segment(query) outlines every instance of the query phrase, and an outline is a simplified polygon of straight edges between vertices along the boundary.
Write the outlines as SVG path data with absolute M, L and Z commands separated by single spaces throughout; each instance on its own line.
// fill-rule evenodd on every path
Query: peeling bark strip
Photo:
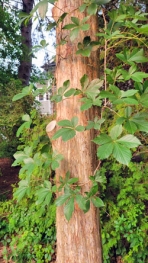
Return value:
M 22 48 L 23 53 L 22 57 L 18 71 L 18 76 L 21 80 L 24 86 L 28 85 L 30 77 L 32 64 L 32 59 L 31 55 L 27 55 L 31 52 L 32 44 L 31 32 L 32 30 L 32 20 L 31 20 L 27 23 L 29 24 L 24 24 L 24 21 L 21 25 L 22 46 Z M 23 9 L 22 11 L 27 14 L 28 14 L 32 11 L 34 2 L 34 0 L 22 0 L 23 4 Z
M 63 211 L 63 207 L 58 207 L 57 210 L 56 222 L 57 230 L 57 263 L 102 263 L 101 241 L 99 223 L 99 211 L 93 206 L 91 206 L 90 211 L 85 214 L 81 211 L 77 205 L 75 205 L 75 211 L 69 223 L 65 218 Z M 78 7 L 82 4 L 82 0 L 59 0 L 53 9 L 53 16 L 56 21 L 64 12 L 68 13 L 64 21 L 58 25 L 57 32 L 57 44 L 66 37 L 67 44 L 57 46 L 56 65 L 57 65 L 56 74 L 57 89 L 61 86 L 65 80 L 70 80 L 70 88 L 81 88 L 80 83 L 80 78 L 85 74 L 87 74 L 91 80 L 98 77 L 98 57 L 96 52 L 93 52 L 90 58 L 85 58 L 80 55 L 76 55 L 77 45 L 78 42 L 82 42 L 84 37 L 90 34 L 92 40 L 96 40 L 94 36 L 97 31 L 97 17 L 93 16 L 88 22 L 90 25 L 90 30 L 86 32 L 81 32 L 78 38 L 73 42 L 70 41 L 68 30 L 62 30 L 62 27 L 67 24 L 71 23 L 71 16 L 77 17 L 81 20 L 87 15 L 79 12 Z M 90 131 L 79 132 L 74 138 L 67 142 L 63 142 L 60 138 L 54 141 L 52 145 L 54 150 L 63 155 L 64 159 L 61 163 L 60 167 L 56 171 L 56 183 L 58 184 L 60 176 L 64 177 L 67 171 L 70 171 L 71 177 L 79 177 L 79 182 L 82 186 L 82 193 L 89 191 L 91 184 L 88 177 L 93 174 L 97 166 L 96 159 L 96 151 L 95 146 L 92 142 L 94 135 L 94 131 Z M 57 104 L 57 122 L 63 119 L 70 119 L 75 116 L 78 116 L 80 125 L 86 125 L 88 120 L 93 120 L 95 116 L 95 111 L 93 109 L 83 112 L 80 111 L 81 102 L 79 96 L 73 96 Z M 57 129 L 55 126 L 54 131 Z

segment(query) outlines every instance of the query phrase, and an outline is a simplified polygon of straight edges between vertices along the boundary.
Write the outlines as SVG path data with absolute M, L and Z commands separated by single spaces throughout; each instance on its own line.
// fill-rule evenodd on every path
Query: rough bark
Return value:
M 22 44 L 22 51 L 23 53 L 18 70 L 18 76 L 19 78 L 25 86 L 29 84 L 30 74 L 31 74 L 32 62 L 32 58 L 30 54 L 32 45 L 31 30 L 32 32 L 32 22 L 31 18 L 27 24 L 24 23 L 24 21 L 21 25 Z M 29 14 L 33 8 L 34 0 L 22 0 L 23 5 L 23 9 L 22 11 L 27 14 Z
M 75 203 L 75 211 L 69 223 L 65 218 L 62 207 L 57 208 L 56 222 L 57 232 L 57 263 L 102 263 L 101 241 L 99 223 L 99 211 L 92 204 L 90 210 L 85 215 Z M 68 14 L 62 23 L 60 23 L 57 29 L 57 44 L 59 44 L 62 39 L 66 37 L 67 44 L 57 46 L 56 54 L 56 82 L 57 88 L 61 87 L 65 80 L 69 79 L 71 83 L 71 88 L 81 88 L 80 83 L 80 78 L 85 74 L 87 74 L 91 80 L 98 77 L 98 56 L 96 52 L 93 52 L 90 58 L 85 58 L 80 55 L 76 55 L 77 43 L 83 41 L 84 36 L 90 35 L 94 41 L 97 28 L 97 19 L 94 15 L 88 22 L 90 25 L 90 30 L 86 33 L 82 32 L 74 42 L 71 42 L 69 36 L 69 31 L 61 29 L 66 24 L 71 23 L 71 16 L 78 17 L 80 20 L 84 18 L 86 14 L 83 14 L 78 11 L 78 7 L 82 4 L 82 0 L 59 0 L 53 10 L 53 16 L 56 21 L 66 11 Z M 64 155 L 64 159 L 61 163 L 60 167 L 56 171 L 56 183 L 59 184 L 59 176 L 64 177 L 67 171 L 70 171 L 71 177 L 78 177 L 82 188 L 82 193 L 89 190 L 91 186 L 89 176 L 93 174 L 97 166 L 96 153 L 96 149 L 92 141 L 94 137 L 94 131 L 78 132 L 75 137 L 67 142 L 63 142 L 60 138 L 52 142 L 53 149 Z M 80 100 L 80 96 L 73 96 L 57 104 L 57 122 L 63 119 L 70 119 L 74 116 L 78 116 L 80 124 L 85 126 L 88 120 L 93 120 L 96 114 L 95 109 L 93 109 L 83 112 L 80 111 L 81 102 Z M 52 132 L 52 133 L 56 131 L 57 127 Z M 48 136 L 52 136 L 50 132 Z

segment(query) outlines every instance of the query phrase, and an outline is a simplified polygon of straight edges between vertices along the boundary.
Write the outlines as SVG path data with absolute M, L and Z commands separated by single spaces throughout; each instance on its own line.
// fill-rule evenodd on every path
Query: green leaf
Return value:
M 118 15 L 114 21 L 117 22 L 121 22 L 125 20 L 126 16 L 127 15 L 121 14 L 123 15 Z M 119 32 L 120 32 L 120 31 L 119 30 Z
M 29 115 L 28 114 L 24 114 L 22 117 L 22 120 L 25 121 L 31 121 L 31 119 Z
M 70 80 L 66 80 L 63 84 L 64 90 L 63 91 L 67 90 L 69 88 L 70 84 Z
M 91 52 L 90 48 L 85 48 L 83 49 L 76 50 L 78 51 L 76 53 L 77 55 L 80 54 L 85 57 L 89 57 L 91 53 Z
M 41 1 L 41 5 L 40 3 L 38 10 L 39 12 L 39 16 L 42 18 L 40 19 L 44 19 L 46 15 L 48 8 L 48 1 L 46 0 Z
M 129 106 L 125 108 L 125 114 L 126 118 L 130 117 L 132 113 L 132 108 Z
M 124 98 L 123 100 L 122 98 L 122 103 L 125 102 L 126 104 L 133 105 L 138 105 L 139 104 L 137 100 L 132 98 Z M 115 103 L 113 104 L 117 104 L 117 100 L 116 103 L 114 102 Z M 121 105 L 121 102 L 120 103 Z
M 133 122 L 134 122 L 138 128 L 138 130 L 145 132 L 148 132 L 148 121 L 138 118 L 134 118 L 133 116 L 132 121 Z
M 52 195 L 51 188 L 51 186 L 49 190 L 49 188 L 44 188 L 44 187 L 40 189 L 36 192 L 36 197 L 37 195 L 38 199 L 36 202 L 37 205 L 41 205 L 39 204 L 45 205 L 49 205 L 51 201 Z
M 81 107 L 81 109 L 80 107 L 81 111 L 87 110 L 92 107 L 93 103 L 91 99 L 84 98 L 81 100 L 85 102 L 84 103 Z
M 134 148 L 140 145 L 141 145 L 141 143 L 138 138 L 132 135 L 128 134 L 129 135 L 126 135 L 116 141 L 117 142 L 118 142 L 124 145 L 129 148 Z
M 148 108 L 148 94 L 146 94 L 144 93 L 140 98 L 139 103 L 143 106 L 147 108 Z
M 71 123 L 74 128 L 78 123 L 78 118 L 79 117 L 75 116 L 71 119 Z
M 81 195 L 76 195 L 75 200 L 76 198 L 76 201 L 80 208 L 81 209 L 84 211 L 86 210 L 86 202 L 85 198 Z
M 86 4 L 82 4 L 79 8 L 80 12 L 84 12 L 84 11 L 86 8 Z
M 65 141 L 65 142 L 73 138 L 76 134 L 77 133 L 73 130 L 67 129 L 66 133 L 64 133 L 62 137 L 63 141 Z
M 76 89 L 72 88 L 71 89 L 64 93 L 65 98 L 66 97 L 69 97 L 75 94 L 76 93 Z
M 26 122 L 21 125 L 17 131 L 16 136 L 17 137 L 19 137 L 22 132 L 26 129 L 29 129 L 31 124 L 31 120 L 30 122 Z
M 23 93 L 19 93 L 15 95 L 12 99 L 12 101 L 16 101 L 28 95 L 28 94 Z
M 58 102 L 62 101 L 62 96 L 57 94 L 58 95 L 54 95 L 51 97 L 51 101 L 54 101 L 58 103 Z
M 72 123 L 70 122 L 72 121 L 66 120 L 62 120 L 58 122 L 59 127 L 60 126 L 67 127 L 73 127 Z
M 69 30 L 76 27 L 76 25 L 74 24 L 69 24 L 65 25 L 62 29 L 66 29 Z
M 114 85 L 110 85 L 109 87 L 113 92 L 114 93 L 115 93 L 117 97 L 120 97 L 121 95 L 121 91 L 118 87 Z
M 88 212 L 90 208 L 90 200 L 87 200 L 86 203 L 86 210 L 85 208 L 84 213 Z
M 97 95 L 98 94 L 100 93 L 99 89 L 103 86 L 103 83 L 104 81 L 97 78 L 97 79 L 92 80 L 88 86 L 86 92 L 88 94 L 92 93 L 91 92 Z
M 67 200 L 68 199 L 70 198 L 71 194 L 72 193 L 67 193 L 69 194 L 65 194 L 60 196 L 56 199 L 55 204 L 56 206 L 60 206 L 64 204 Z
M 102 134 L 98 136 L 92 141 L 95 142 L 97 144 L 101 145 L 112 142 L 112 141 L 111 137 L 106 134 Z
M 71 17 L 71 21 L 77 26 L 79 26 L 80 22 L 78 18 L 76 17 Z
M 18 202 L 27 194 L 29 189 L 30 189 L 28 180 L 21 180 L 19 183 L 19 188 L 17 188 L 17 189 L 14 193 L 14 198 L 18 200 Z
M 92 197 L 91 200 L 94 205 L 94 206 L 99 208 L 104 206 L 104 204 L 102 200 L 98 197 Z
M 82 132 L 86 129 L 84 128 L 86 127 L 79 125 L 74 129 L 79 132 Z
M 95 15 L 97 11 L 97 4 L 93 3 L 89 5 L 87 9 L 87 13 L 90 15 Z
M 108 3 L 112 0 L 93 0 L 91 1 L 99 5 L 103 5 Z
M 94 194 L 98 193 L 98 184 L 95 183 L 95 185 L 91 187 L 90 191 L 88 193 L 89 198 L 90 197 L 96 195 Z
M 124 127 L 129 133 L 134 134 L 138 129 L 138 128 L 135 124 L 135 123 L 129 120 L 128 119 L 124 125 Z
M 122 125 L 117 125 L 113 127 L 110 131 L 110 135 L 113 140 L 115 140 L 118 136 L 119 138 L 119 136 L 122 132 Z
M 81 85 L 83 91 L 84 90 L 87 88 L 87 87 L 89 83 L 89 79 L 87 75 L 85 73 L 81 79 L 80 80 Z
M 73 29 L 70 33 L 70 37 L 71 41 L 74 41 L 78 36 L 80 29 L 81 28 L 77 28 Z
M 51 138 L 54 140 L 60 137 L 61 136 L 63 140 L 63 141 L 67 141 L 75 136 L 76 134 L 75 130 L 68 128 L 63 128 L 59 130 L 54 134 L 55 135 Z
M 139 28 L 137 28 L 137 31 L 143 34 L 144 34 L 148 35 L 148 24 L 147 24 L 145 25 L 144 25 Z
M 90 26 L 89 24 L 82 24 L 80 27 L 81 30 L 85 31 L 89 30 Z
M 77 183 L 79 179 L 77 178 L 71 178 L 68 180 L 68 184 L 72 184 Z
M 71 219 L 73 211 L 74 211 L 74 198 L 70 198 L 70 199 L 64 207 L 64 214 L 67 220 L 69 221 Z
M 128 50 L 125 50 L 121 53 L 116 54 L 117 57 L 121 60 L 127 63 L 131 64 L 131 62 L 139 63 L 143 63 L 148 61 L 148 57 L 147 59 L 144 55 L 144 53 L 143 49 L 140 49 L 140 50 L 136 48 L 132 50 L 132 52 Z M 136 67 L 134 67 L 134 72 L 136 69 Z M 131 75 L 131 72 L 130 73 Z
M 128 97 L 132 96 L 138 92 L 137 90 L 131 89 L 132 90 L 122 91 L 121 92 L 121 98 Z
M 113 150 L 114 143 L 112 142 L 108 143 L 107 143 L 100 146 L 99 147 L 97 151 L 97 155 L 100 160 L 106 159 L 107 158 L 112 154 Z
M 88 121 L 88 125 L 86 126 L 86 130 L 90 130 L 90 129 L 94 128 L 95 123 L 92 121 Z
M 115 143 L 114 145 L 113 154 L 114 158 L 120 163 L 127 165 L 128 165 L 131 159 L 132 155 L 131 156 L 131 151 L 126 147 L 125 146 L 118 143 Z
M 143 79 L 148 77 L 148 73 L 140 72 L 135 72 L 135 73 L 131 75 L 131 77 L 134 81 L 139 82 L 143 82 Z

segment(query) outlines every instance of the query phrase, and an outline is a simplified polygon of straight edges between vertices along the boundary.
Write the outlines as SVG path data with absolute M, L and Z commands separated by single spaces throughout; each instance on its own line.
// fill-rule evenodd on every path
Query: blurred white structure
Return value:
M 38 105 L 40 113 L 44 115 L 49 115 L 53 114 L 53 104 L 50 100 L 50 98 L 51 94 L 48 92 L 47 92 L 43 95 L 41 94 L 35 98 L 37 99 L 35 100 L 39 101 L 39 107 Z M 36 84 L 37 88 L 42 88 L 40 87 L 39 87 L 38 83 L 37 86 Z
M 41 114 L 46 115 L 50 115 L 54 113 L 54 106 L 53 102 L 51 102 L 50 98 L 52 94 L 52 89 L 51 92 L 47 92 L 44 94 L 43 95 L 41 94 L 35 98 L 37 99 L 35 100 L 39 101 L 39 110 Z M 55 62 L 51 62 L 51 63 L 46 64 L 41 67 L 47 72 L 49 71 L 50 72 L 54 73 L 55 71 Z M 43 89 L 43 86 L 47 87 L 51 85 L 51 80 L 46 80 L 44 85 L 37 83 L 36 86 L 38 89 Z M 53 88 L 55 88 L 54 86 Z

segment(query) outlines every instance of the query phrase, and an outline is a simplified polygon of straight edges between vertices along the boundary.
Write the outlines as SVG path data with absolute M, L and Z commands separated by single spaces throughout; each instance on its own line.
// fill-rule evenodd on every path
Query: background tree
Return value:
M 32 29 L 32 19 L 30 19 L 27 23 L 23 22 L 22 21 L 21 27 L 22 45 L 22 49 L 23 55 L 21 58 L 19 67 L 18 72 L 18 76 L 22 81 L 23 85 L 25 85 L 25 86 L 29 84 L 30 74 L 31 76 L 32 62 L 32 57 L 31 53 L 32 43 L 31 33 Z M 23 7 L 22 10 L 25 15 L 29 15 L 33 8 L 34 1 L 32 0 L 22 0 Z

